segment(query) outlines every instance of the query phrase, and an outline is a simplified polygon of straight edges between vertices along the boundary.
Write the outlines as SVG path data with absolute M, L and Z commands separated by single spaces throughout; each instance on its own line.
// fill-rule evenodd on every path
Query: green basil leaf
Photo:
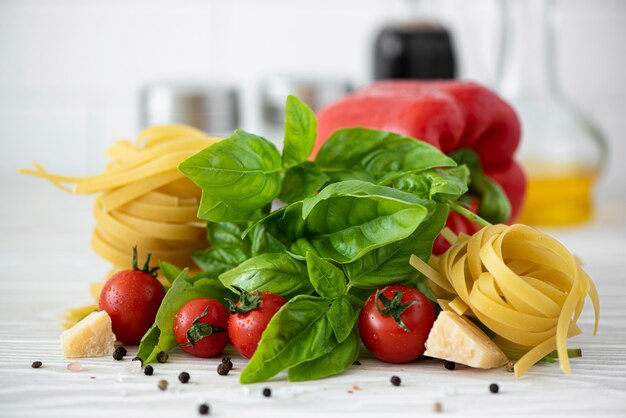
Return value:
M 318 358 L 331 351 L 338 344 L 326 315 L 329 308 L 328 301 L 318 297 L 303 295 L 299 295 L 287 303 L 273 316 L 263 334 L 256 351 L 241 373 L 240 378 L 240 383 L 252 383 L 268 380 L 283 370 L 292 368 L 302 363 Z
M 182 270 L 175 265 L 164 261 L 161 261 L 159 264 L 160 271 L 165 278 L 171 283 L 178 277 Z
M 428 215 L 412 234 L 407 238 L 394 242 L 370 252 L 351 263 L 344 265 L 345 271 L 350 281 L 350 286 L 366 289 L 373 289 L 395 283 L 417 280 L 419 274 L 409 263 L 410 256 L 414 254 L 426 261 L 431 257 L 433 242 L 444 226 L 448 215 L 448 207 L 444 204 L 437 204 L 431 201 L 423 201 L 424 206 L 428 208 Z
M 316 359 L 302 363 L 289 369 L 288 378 L 289 382 L 295 382 L 319 379 L 342 373 L 353 365 L 358 358 L 360 350 L 360 343 L 357 331 L 354 328 L 345 340 L 334 347 L 332 351 Z
M 328 319 L 330 323 L 337 341 L 341 343 L 348 337 L 353 329 L 357 319 L 357 316 L 350 301 L 347 297 L 343 296 L 334 300 L 327 314 Z
M 302 164 L 291 168 L 286 172 L 283 180 L 281 192 L 279 195 L 279 199 L 286 203 L 292 203 L 313 196 L 316 191 L 321 190 L 319 189 L 331 179 L 311 162 L 306 162 Z
M 207 237 L 211 245 L 215 246 L 220 245 L 227 245 L 242 246 L 244 251 L 248 252 L 249 243 L 241 238 L 244 232 L 247 227 L 247 223 L 221 222 L 207 222 Z
M 305 263 L 294 259 L 285 253 L 268 253 L 251 258 L 242 263 L 237 267 L 220 275 L 219 280 L 227 287 L 237 286 L 249 292 L 258 291 L 270 291 L 289 299 L 297 295 L 311 293 L 313 288 L 309 280 Z
M 141 340 L 139 348 L 136 356 L 141 359 L 145 359 L 149 358 L 152 352 L 157 345 L 159 340 L 160 334 L 160 330 L 157 324 L 153 324 L 144 335 Z
M 269 204 L 278 196 L 281 186 L 281 175 L 282 169 L 280 155 L 273 144 L 263 138 L 238 129 L 233 135 L 212 145 L 189 158 L 180 164 L 179 169 L 203 190 L 198 214 L 199 218 L 215 222 L 245 222 L 253 218 L 258 210 Z
M 343 272 L 331 263 L 322 259 L 316 255 L 310 252 L 306 252 L 306 261 L 309 278 L 316 292 L 323 297 L 332 299 L 337 298 L 345 294 L 347 289 L 345 276 Z
M 379 181 L 384 178 L 390 180 L 390 175 L 400 175 L 418 172 L 439 167 L 456 167 L 455 161 L 436 148 L 424 142 L 390 132 L 360 128 L 339 129 L 329 137 L 320 150 L 315 161 L 321 169 L 335 181 L 340 181 L 348 178 L 358 178 L 366 180 L 369 175 L 375 181 Z
M 511 206 L 508 197 L 500 185 L 485 174 L 482 165 L 479 155 L 473 149 L 463 148 L 455 151 L 451 156 L 460 164 L 464 164 L 469 168 L 471 180 L 470 181 L 470 191 L 480 197 L 480 203 L 477 213 L 479 216 L 492 223 L 501 223 L 509 219 L 511 212 Z
M 174 316 L 185 303 L 190 300 L 201 297 L 206 297 L 215 299 L 221 302 L 226 298 L 230 296 L 232 297 L 232 293 L 221 284 L 219 280 L 202 277 L 188 277 L 188 270 L 184 269 L 174 281 L 172 286 L 166 294 L 158 310 L 155 321 L 155 325 L 158 329 L 158 341 L 156 337 L 157 333 L 153 328 L 150 332 L 149 336 L 143 338 L 139 348 L 139 357 L 145 365 L 155 360 L 158 353 L 162 351 L 168 351 L 178 346 L 173 332 Z
M 266 226 L 262 224 L 259 224 L 253 228 L 248 236 L 249 236 L 251 243 L 251 250 L 252 256 L 254 256 L 266 253 L 277 253 L 286 251 L 286 247 L 270 233 L 267 230 Z
M 305 218 L 305 230 L 303 236 L 299 238 L 299 244 L 289 248 L 296 254 L 300 248 L 313 248 L 316 254 L 323 258 L 327 258 L 342 264 L 352 262 L 372 250 L 405 238 L 413 232 L 427 214 L 427 209 L 420 204 L 421 200 L 416 196 L 390 188 L 359 181 L 348 181 L 329 185 L 316 196 L 304 201 L 302 213 Z M 306 241 L 306 245 L 301 241 Z
M 229 270 L 239 265 L 249 258 L 249 253 L 245 252 L 240 246 L 232 245 L 218 245 L 203 251 L 193 253 L 192 258 L 198 267 L 206 273 L 215 278 L 224 272 Z
M 317 122 L 314 112 L 305 104 L 295 97 L 291 95 L 287 97 L 286 106 L 286 116 L 284 128 L 285 132 L 283 152 L 282 158 L 283 162 L 283 167 L 287 169 L 297 165 L 307 160 L 310 155 L 315 144 L 317 133 Z
M 457 199 L 468 191 L 469 175 L 469 170 L 463 165 L 458 167 L 442 169 L 434 169 L 428 170 L 415 174 L 411 174 L 395 179 L 393 183 L 394 188 L 411 193 L 415 194 L 423 199 L 434 200 L 441 202 Z

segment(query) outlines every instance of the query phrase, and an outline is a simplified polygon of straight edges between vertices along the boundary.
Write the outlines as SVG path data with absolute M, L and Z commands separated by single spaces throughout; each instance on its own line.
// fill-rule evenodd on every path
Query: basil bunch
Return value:
M 271 320 L 254 355 L 241 375 L 241 383 L 264 381 L 287 369 L 289 381 L 316 379 L 343 372 L 356 360 L 360 347 L 356 323 L 363 299 L 374 289 L 393 283 L 404 283 L 419 287 L 432 298 L 432 292 L 408 262 L 412 253 L 426 261 L 430 258 L 434 240 L 445 224 L 450 204 L 468 191 L 469 171 L 429 144 L 393 133 L 359 128 L 338 130 L 325 142 L 314 161 L 308 161 L 317 137 L 317 124 L 313 111 L 292 95 L 287 100 L 284 145 L 282 154 L 266 139 L 241 130 L 184 161 L 178 168 L 203 190 L 198 216 L 208 221 L 209 249 L 195 254 L 194 259 L 205 275 L 218 278 L 224 288 L 236 286 L 249 291 L 271 291 L 290 299 Z M 277 198 L 287 205 L 274 211 L 269 208 Z M 173 300 L 172 288 L 165 298 Z

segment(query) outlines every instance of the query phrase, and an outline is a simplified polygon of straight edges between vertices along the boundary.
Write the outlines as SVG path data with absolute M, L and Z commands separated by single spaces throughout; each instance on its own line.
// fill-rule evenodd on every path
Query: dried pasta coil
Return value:
M 192 266 L 191 254 L 208 246 L 206 238 L 206 225 L 196 218 L 202 191 L 176 168 L 182 161 L 219 140 L 191 127 L 180 125 L 166 125 L 147 128 L 139 134 L 135 141 L 125 140 L 116 141 L 105 151 L 110 160 L 102 174 L 86 177 L 71 177 L 52 174 L 35 162 L 33 170 L 20 170 L 23 173 L 45 178 L 63 190 L 75 194 L 98 194 L 94 207 L 95 228 L 92 237 L 92 247 L 96 253 L 113 264 L 114 269 L 127 268 L 131 263 L 131 247 L 137 244 L 140 259 L 151 251 L 154 260 L 162 260 L 182 266 Z
M 493 340 L 506 352 L 516 351 L 524 353 L 515 364 L 515 374 L 519 377 L 529 368 L 556 349 L 558 354 L 561 369 L 567 373 L 571 373 L 566 343 L 566 339 L 581 332 L 576 323 L 582 311 L 585 300 L 589 296 L 593 304 L 595 317 L 594 334 L 597 330 L 599 314 L 599 300 L 595 285 L 581 267 L 577 259 L 557 240 L 526 225 L 517 224 L 512 226 L 496 225 L 485 227 L 472 236 L 460 234 L 447 251 L 438 258 L 433 257 L 428 265 L 414 256 L 411 263 L 426 276 L 443 309 L 452 310 L 459 314 L 474 317 L 497 335 Z

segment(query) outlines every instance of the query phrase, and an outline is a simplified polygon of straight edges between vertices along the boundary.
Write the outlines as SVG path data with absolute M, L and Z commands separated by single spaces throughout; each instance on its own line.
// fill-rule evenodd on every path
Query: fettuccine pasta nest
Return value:
M 106 155 L 112 159 L 101 174 L 87 177 L 68 177 L 49 173 L 41 165 L 34 163 L 35 169 L 23 169 L 22 173 L 45 178 L 66 192 L 78 194 L 98 194 L 94 207 L 94 215 L 96 223 L 91 242 L 95 252 L 113 264 L 114 269 L 127 268 L 131 265 L 132 247 L 136 245 L 141 260 L 151 251 L 153 260 L 165 261 L 182 266 L 192 265 L 192 252 L 207 248 L 206 224 L 198 220 L 196 216 L 202 191 L 182 174 L 177 167 L 182 161 L 219 140 L 191 127 L 179 125 L 151 126 L 141 132 L 135 141 L 123 140 L 116 141 L 106 151 Z
M 554 350 L 557 349 L 561 370 L 571 374 L 570 364 L 567 352 L 566 339 L 582 333 L 576 323 L 582 311 L 585 300 L 589 296 L 593 304 L 595 317 L 594 336 L 597 330 L 599 314 L 599 299 L 594 283 L 581 267 L 577 259 L 557 240 L 526 225 L 517 224 L 512 226 L 500 225 L 487 226 L 472 236 L 462 234 L 457 237 L 449 231 L 445 235 L 452 245 L 441 257 L 433 257 L 428 265 L 414 256 L 411 261 L 413 265 L 427 277 L 442 309 L 475 318 L 495 334 L 494 342 L 506 353 L 517 352 L 524 353 L 515 364 L 514 370 L 517 377 Z

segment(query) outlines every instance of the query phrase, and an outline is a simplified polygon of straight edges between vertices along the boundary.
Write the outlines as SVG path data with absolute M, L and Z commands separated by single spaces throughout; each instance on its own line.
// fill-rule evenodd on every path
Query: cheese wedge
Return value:
M 426 348 L 424 355 L 474 367 L 486 369 L 504 366 L 508 361 L 507 357 L 489 337 L 475 325 L 468 320 L 451 311 L 442 311 L 439 315 L 432 328 L 425 344 Z
M 98 312 L 93 312 L 77 323 L 71 328 L 63 332 L 60 336 L 63 353 L 66 358 L 95 357 L 110 355 L 114 352 L 114 343 L 116 338 L 112 330 L 112 323 L 108 314 L 103 310 Z

